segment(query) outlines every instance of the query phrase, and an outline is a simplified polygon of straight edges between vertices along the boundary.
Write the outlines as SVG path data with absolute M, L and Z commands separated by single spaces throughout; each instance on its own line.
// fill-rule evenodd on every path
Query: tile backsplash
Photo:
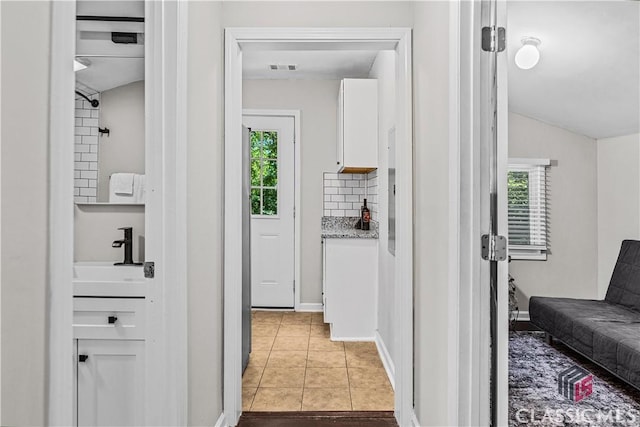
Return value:
M 75 118 L 74 181 L 74 198 L 76 202 L 97 202 L 98 161 L 99 119 L 100 107 L 95 108 L 87 101 L 76 94 L 75 107 Z M 99 94 L 95 93 L 87 97 L 91 99 L 99 99 Z M 88 92 L 83 88 L 76 88 L 84 93 Z
M 378 208 L 378 186 L 377 169 L 367 174 L 348 174 L 324 173 L 323 188 L 323 215 L 337 217 L 359 217 L 361 207 L 365 198 L 367 199 L 367 205 L 371 212 L 372 220 L 377 220 Z

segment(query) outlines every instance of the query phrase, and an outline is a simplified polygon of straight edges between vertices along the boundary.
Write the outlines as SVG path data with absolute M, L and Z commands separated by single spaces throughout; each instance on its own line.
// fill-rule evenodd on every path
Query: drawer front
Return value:
M 145 339 L 145 299 L 121 298 L 74 298 L 74 311 L 73 320 L 74 338 L 83 339 Z

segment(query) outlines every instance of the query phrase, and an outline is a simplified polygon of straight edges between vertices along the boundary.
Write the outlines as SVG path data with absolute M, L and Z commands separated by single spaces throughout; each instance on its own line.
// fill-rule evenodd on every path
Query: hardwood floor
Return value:
M 392 411 L 378 411 L 358 412 L 350 411 L 348 412 L 244 412 L 241 416 L 237 427 L 351 427 L 398 427 Z

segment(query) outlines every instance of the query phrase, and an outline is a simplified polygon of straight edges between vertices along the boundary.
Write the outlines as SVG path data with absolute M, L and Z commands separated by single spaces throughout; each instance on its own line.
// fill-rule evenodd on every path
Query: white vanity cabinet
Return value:
M 366 173 L 376 169 L 378 165 L 378 98 L 377 79 L 342 79 L 340 86 L 338 103 L 337 168 L 337 172 L 350 173 Z
M 375 336 L 376 324 L 376 299 L 378 279 L 377 261 L 378 257 L 378 239 L 340 238 L 324 238 L 323 243 L 323 299 L 324 321 L 331 325 L 331 340 L 373 340 Z
M 77 369 L 77 425 L 82 426 L 141 426 L 145 425 L 144 412 L 145 404 L 144 399 L 145 343 L 141 340 L 131 340 L 77 339 L 78 364 Z
M 145 399 L 146 339 L 147 335 L 146 314 L 145 281 L 141 267 L 114 267 L 112 263 L 102 265 L 77 263 L 74 268 L 73 330 L 76 384 L 76 426 L 145 426 Z

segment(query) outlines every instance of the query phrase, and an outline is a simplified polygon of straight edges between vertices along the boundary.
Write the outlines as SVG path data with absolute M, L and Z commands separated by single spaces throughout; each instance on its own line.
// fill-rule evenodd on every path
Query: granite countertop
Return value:
M 375 220 L 370 222 L 370 230 L 362 230 L 354 228 L 354 226 L 358 221 L 360 217 L 332 217 L 322 216 L 322 238 L 350 238 L 373 239 L 378 239 L 378 224 Z

